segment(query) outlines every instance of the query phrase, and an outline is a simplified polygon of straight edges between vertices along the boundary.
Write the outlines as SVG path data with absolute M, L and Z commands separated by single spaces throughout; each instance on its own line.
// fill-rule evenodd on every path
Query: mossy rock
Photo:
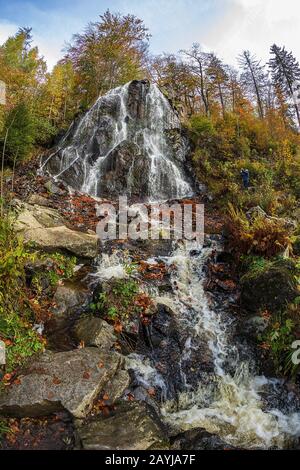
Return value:
M 273 313 L 283 310 L 289 302 L 291 302 L 297 295 L 297 286 L 295 277 L 296 271 L 295 263 L 291 260 L 282 259 L 273 262 L 267 263 L 265 267 L 258 269 L 253 269 L 246 273 L 241 279 L 241 303 L 242 307 L 251 312 L 256 312 L 262 309 L 268 309 Z

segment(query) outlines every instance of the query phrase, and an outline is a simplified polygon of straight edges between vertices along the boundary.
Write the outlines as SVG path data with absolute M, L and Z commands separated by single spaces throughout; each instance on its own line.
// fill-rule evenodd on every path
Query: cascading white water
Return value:
M 128 84 L 113 90 L 109 94 L 110 98 L 118 97 L 119 101 L 119 114 L 113 125 L 111 136 L 111 146 L 105 155 L 99 157 L 94 164 L 94 165 L 86 167 L 84 182 L 82 186 L 82 191 L 95 196 L 99 193 L 98 188 L 101 184 L 102 168 L 102 164 L 110 153 L 122 142 L 127 139 L 128 133 L 126 118 L 127 115 L 126 102 L 128 90 Z M 101 98 L 99 98 L 95 106 L 98 111 L 101 106 Z M 90 139 L 91 143 L 95 134 L 96 128 L 94 128 L 94 132 Z
M 165 133 L 175 131 L 180 131 L 180 120 L 168 101 L 156 86 L 147 82 L 131 82 L 123 86 L 116 88 L 98 99 L 91 109 L 81 118 L 74 132 L 69 131 L 60 144 L 60 148 L 43 163 L 42 169 L 47 168 L 55 178 L 64 180 L 76 189 L 94 196 L 101 196 L 105 191 L 107 182 L 105 178 L 111 169 L 110 160 L 115 153 L 121 153 L 124 143 L 135 145 L 135 151 L 131 150 L 129 168 L 118 160 L 116 166 L 121 165 L 121 172 L 127 181 L 118 193 L 122 192 L 129 194 L 136 192 L 145 199 L 152 200 L 172 198 L 179 198 L 190 196 L 193 192 L 184 175 L 183 167 L 187 151 L 181 137 L 179 147 L 173 148 Z M 130 105 L 132 99 L 136 99 L 139 111 L 132 112 Z M 131 89 L 132 83 L 138 83 L 141 91 L 140 95 L 136 98 L 136 90 Z M 113 183 L 107 190 L 112 193 Z M 135 191 L 143 183 L 143 189 Z
M 180 123 L 179 119 L 171 108 L 169 103 L 165 97 L 160 91 L 156 85 L 151 85 L 146 98 L 146 119 L 147 125 L 134 136 L 134 141 L 145 149 L 150 161 L 149 188 L 150 201 L 157 201 L 158 196 L 161 192 L 162 186 L 167 179 L 169 186 L 169 198 L 174 197 L 181 198 L 192 194 L 192 190 L 190 186 L 184 179 L 179 169 L 176 165 L 168 156 L 169 152 L 168 145 L 165 135 L 165 131 L 174 128 L 180 128 Z
M 210 306 L 203 285 L 205 278 L 203 273 L 199 280 L 199 274 L 210 253 L 211 249 L 202 249 L 201 256 L 191 258 L 189 254 L 192 247 L 185 243 L 168 261 L 178 267 L 175 276 L 179 289 L 174 290 L 181 317 L 190 318 L 192 310 L 191 337 L 205 336 L 213 356 L 217 386 L 209 397 L 206 389 L 199 384 L 198 391 L 182 393 L 174 409 L 174 403 L 168 403 L 163 407 L 164 419 L 183 430 L 196 427 L 203 427 L 211 432 L 216 433 L 229 443 L 246 448 L 269 448 L 273 446 L 284 447 L 293 438 L 300 436 L 300 412 L 293 412 L 285 414 L 275 409 L 264 409 L 263 398 L 263 393 L 279 391 L 283 383 L 278 380 L 255 375 L 251 370 L 250 363 L 239 360 L 238 351 L 229 339 L 231 320 L 215 312 Z M 234 375 L 228 373 L 224 364 L 229 357 L 230 364 L 236 371 Z
M 279 394 L 283 385 L 282 381 L 255 375 L 249 362 L 240 360 L 237 348 L 232 343 L 230 332 L 232 321 L 224 312 L 218 313 L 210 305 L 204 286 L 205 276 L 203 268 L 212 250 L 203 248 L 199 256 L 190 256 L 190 251 L 199 247 L 193 242 L 184 242 L 175 251 L 172 256 L 164 259 L 167 264 L 177 267 L 172 275 L 173 293 L 169 299 L 175 309 L 178 321 L 189 328 L 190 337 L 186 342 L 182 357 L 188 359 L 191 347 L 197 347 L 197 340 L 205 338 L 213 357 L 214 371 L 210 385 L 200 383 L 196 390 L 186 383 L 186 391 L 180 394 L 176 400 L 163 403 L 161 410 L 165 420 L 180 431 L 196 428 L 204 428 L 209 432 L 217 434 L 230 444 L 244 448 L 269 448 L 273 446 L 283 448 L 300 436 L 300 413 L 293 410 L 292 397 L 290 404 L 286 403 L 292 411 L 284 412 L 275 408 L 266 408 L 263 398 L 265 394 Z M 148 362 L 146 367 L 142 366 L 146 359 L 134 355 L 128 359 L 128 367 L 134 370 L 141 383 L 151 387 L 166 388 L 161 383 L 160 373 L 157 379 Z M 230 367 L 235 373 L 227 372 L 226 362 L 230 362 Z

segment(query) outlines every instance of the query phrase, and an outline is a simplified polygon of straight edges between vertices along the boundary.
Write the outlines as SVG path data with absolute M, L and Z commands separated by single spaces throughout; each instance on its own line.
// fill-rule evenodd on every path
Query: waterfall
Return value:
M 160 200 L 190 196 L 193 192 L 185 174 L 185 163 L 189 146 L 181 134 L 179 117 L 157 86 L 146 81 L 134 81 L 113 90 L 98 99 L 91 109 L 82 117 L 73 130 L 69 131 L 59 144 L 59 148 L 43 163 L 42 170 L 50 172 L 56 179 L 64 181 L 72 187 L 93 196 L 113 196 L 121 194 L 135 195 L 144 200 Z

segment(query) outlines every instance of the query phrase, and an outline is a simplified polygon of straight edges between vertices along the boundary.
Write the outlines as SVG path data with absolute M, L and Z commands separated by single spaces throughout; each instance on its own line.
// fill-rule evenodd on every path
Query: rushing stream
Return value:
M 281 380 L 256 375 L 254 362 L 250 355 L 249 360 L 244 360 L 245 352 L 240 360 L 240 350 L 246 346 L 233 343 L 234 321 L 227 309 L 214 309 L 213 303 L 204 289 L 205 275 L 205 265 L 213 249 L 220 247 L 214 243 L 213 247 L 199 249 L 195 242 L 185 242 L 180 244 L 169 257 L 157 258 L 157 261 L 163 261 L 172 268 L 171 273 L 172 292 L 164 297 L 157 297 L 157 302 L 163 302 L 171 307 L 176 316 L 178 329 L 189 331 L 181 357 L 181 366 L 182 383 L 181 390 L 174 399 L 168 399 L 168 384 L 157 367 L 157 359 L 151 352 L 147 355 L 134 353 L 128 356 L 127 368 L 134 371 L 135 379 L 145 389 L 152 387 L 161 391 L 161 412 L 165 421 L 179 431 L 195 428 L 203 428 L 212 433 L 219 435 L 226 443 L 243 448 L 284 448 L 292 445 L 296 437 L 300 436 L 300 413 L 295 410 L 294 396 L 285 390 Z M 192 366 L 189 362 L 191 353 L 203 339 L 207 344 L 213 360 L 213 372 L 209 374 L 209 381 L 190 384 L 185 372 Z M 119 258 L 114 255 L 110 258 L 105 255 L 104 266 L 100 266 L 99 276 L 104 279 L 125 276 Z M 175 367 L 170 358 L 169 369 Z

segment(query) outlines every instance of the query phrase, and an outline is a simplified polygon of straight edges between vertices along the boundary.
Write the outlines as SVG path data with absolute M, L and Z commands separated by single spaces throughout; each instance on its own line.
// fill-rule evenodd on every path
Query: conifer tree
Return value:
M 300 68 L 299 64 L 291 52 L 288 52 L 284 47 L 280 47 L 275 44 L 271 45 L 271 53 L 272 57 L 269 62 L 272 78 L 275 86 L 281 89 L 283 93 L 293 104 L 299 126 L 300 126 L 300 112 L 299 107 L 298 94 L 300 79 Z

